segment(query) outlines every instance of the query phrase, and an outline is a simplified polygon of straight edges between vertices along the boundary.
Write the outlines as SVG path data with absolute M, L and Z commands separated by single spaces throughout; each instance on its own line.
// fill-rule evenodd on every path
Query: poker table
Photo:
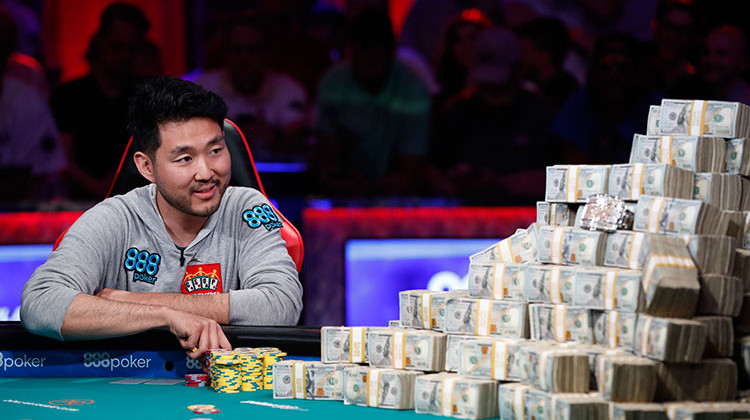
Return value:
M 211 387 L 187 387 L 183 380 L 186 373 L 201 372 L 199 365 L 188 358 L 173 336 L 165 331 L 152 331 L 116 339 L 62 342 L 29 334 L 18 322 L 0 322 L 0 419 L 154 419 L 261 419 L 276 416 L 285 419 L 338 419 L 342 418 L 377 419 L 415 418 L 414 410 L 399 411 L 346 405 L 338 401 L 312 401 L 292 399 L 274 399 L 270 390 L 229 394 L 215 392 Z M 320 328 L 294 327 L 246 327 L 224 326 L 224 331 L 233 347 L 276 347 L 288 353 L 287 359 L 320 360 Z M 186 407 L 197 404 L 212 404 L 220 411 L 215 414 L 195 414 Z

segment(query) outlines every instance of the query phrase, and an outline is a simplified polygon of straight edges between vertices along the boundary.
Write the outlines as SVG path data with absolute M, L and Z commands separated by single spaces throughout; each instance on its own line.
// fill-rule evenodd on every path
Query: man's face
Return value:
M 199 217 L 208 217 L 218 209 L 222 196 L 228 185 L 231 171 L 230 156 L 225 144 L 223 132 L 217 123 L 207 118 L 194 118 L 184 122 L 173 122 L 162 124 L 159 128 L 161 143 L 153 159 L 153 177 L 159 193 L 169 209 L 159 209 L 163 212 L 176 210 L 187 215 Z
M 241 90 L 244 90 L 256 88 L 261 83 L 264 71 L 264 48 L 262 36 L 259 30 L 253 27 L 240 25 L 233 28 L 229 36 L 225 58 L 227 66 L 231 74 L 232 80 L 240 85 Z
M 129 24 L 124 22 L 116 21 L 109 32 L 103 35 L 99 43 L 100 53 L 99 60 L 105 71 L 114 76 L 121 77 L 127 77 L 130 73 L 139 43 L 143 41 L 138 30 Z
M 742 72 L 747 68 L 747 56 L 744 50 L 745 44 L 741 34 L 725 30 L 718 30 L 710 34 L 706 39 L 700 62 L 701 74 L 705 82 L 711 85 L 716 84 L 728 83 L 741 77 Z

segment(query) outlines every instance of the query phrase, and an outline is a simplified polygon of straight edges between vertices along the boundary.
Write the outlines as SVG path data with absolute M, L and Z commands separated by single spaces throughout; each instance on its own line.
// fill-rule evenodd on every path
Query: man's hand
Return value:
M 231 349 L 231 345 L 222 330 L 220 325 L 214 320 L 185 312 L 174 310 L 167 308 L 168 314 L 168 328 L 178 339 L 181 345 L 184 349 L 188 350 L 187 355 L 194 359 L 197 359 L 205 355 L 207 350 L 212 349 Z

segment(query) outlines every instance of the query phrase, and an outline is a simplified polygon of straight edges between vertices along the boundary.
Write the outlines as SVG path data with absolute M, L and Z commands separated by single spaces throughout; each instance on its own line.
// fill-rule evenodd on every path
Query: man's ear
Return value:
M 145 178 L 152 183 L 155 183 L 155 178 L 154 173 L 153 162 L 151 158 L 146 154 L 140 151 L 136 151 L 133 157 L 134 162 L 140 174 Z

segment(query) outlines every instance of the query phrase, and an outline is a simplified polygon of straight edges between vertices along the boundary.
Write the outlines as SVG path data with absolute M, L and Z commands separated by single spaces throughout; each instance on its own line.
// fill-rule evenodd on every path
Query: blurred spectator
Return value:
M 437 64 L 437 79 L 441 88 L 441 94 L 433 101 L 434 112 L 438 112 L 447 99 L 460 93 L 467 85 L 468 72 L 474 58 L 474 44 L 479 33 L 485 28 L 490 27 L 492 23 L 487 16 L 477 9 L 468 9 L 453 18 L 448 25 L 443 37 L 441 50 Z
M 133 77 L 138 80 L 143 80 L 158 77 L 164 75 L 163 61 L 162 60 L 161 52 L 158 46 L 149 40 L 145 40 L 136 48 L 135 56 L 133 61 L 132 72 Z
M 209 19 L 203 26 L 200 32 L 200 48 L 198 60 L 199 65 L 192 71 L 182 76 L 182 79 L 194 82 L 207 71 L 218 68 L 223 64 L 224 50 L 223 43 L 225 39 L 222 33 L 227 21 L 227 17 L 221 13 Z
M 573 94 L 565 103 L 557 115 L 552 127 L 552 133 L 562 140 L 564 153 L 559 163 L 623 163 L 628 161 L 633 134 L 645 132 L 649 105 L 660 103 L 662 96 L 649 90 L 643 73 L 639 43 L 634 37 L 623 34 L 612 34 L 601 38 L 595 47 L 590 65 L 588 86 Z
M 39 58 L 40 54 L 40 24 L 39 19 L 34 9 L 30 6 L 28 1 L 18 0 L 0 0 L 0 3 L 13 18 L 16 24 L 17 34 L 14 48 L 15 52 L 29 56 Z
M 570 40 L 567 30 L 562 22 L 553 18 L 540 18 L 521 25 L 516 31 L 521 49 L 521 75 L 524 79 L 527 89 L 552 103 L 558 109 L 567 98 L 579 88 L 576 79 L 563 69 L 563 64 L 570 47 Z
M 66 165 L 63 151 L 59 144 L 58 133 L 52 115 L 45 99 L 34 87 L 27 85 L 24 81 L 6 73 L 6 64 L 16 44 L 16 25 L 11 15 L 0 4 L 0 175 L 6 185 L 0 201 L 9 202 L 21 199 L 48 199 L 58 193 L 58 172 Z
M 54 91 L 51 100 L 52 108 L 61 132 L 70 166 L 66 172 L 71 198 L 81 200 L 100 200 L 106 195 L 129 138 L 126 125 L 127 102 L 130 90 L 135 82 L 133 67 L 139 48 L 143 43 L 150 24 L 143 12 L 134 5 L 118 2 L 108 6 L 102 13 L 99 28 L 91 40 L 86 57 L 89 63 L 89 73 L 83 77 L 63 84 Z
M 247 138 L 256 159 L 264 160 L 288 157 L 292 155 L 305 155 L 302 139 L 307 127 L 308 115 L 308 96 L 303 86 L 291 77 L 268 69 L 266 63 L 266 46 L 257 15 L 248 12 L 231 17 L 227 23 L 225 41 L 224 65 L 220 68 L 208 71 L 195 82 L 218 94 L 226 101 L 228 108 L 228 117 L 240 126 Z
M 508 28 L 487 28 L 480 33 L 475 46 L 476 58 L 469 71 L 469 80 L 474 89 L 448 105 L 437 117 L 431 150 L 431 159 L 434 164 L 427 172 L 433 191 L 438 194 L 457 195 L 468 197 L 491 197 L 498 202 L 506 204 L 531 203 L 544 193 L 544 169 L 555 154 L 547 134 L 552 112 L 545 102 L 520 88 L 519 62 L 522 51 L 514 34 Z
M 501 22 L 502 16 L 502 0 L 416 0 L 413 4 L 405 21 L 399 40 L 400 45 L 408 46 L 417 51 L 424 57 L 426 61 L 435 65 L 437 62 L 441 46 L 441 41 L 448 26 L 452 19 L 466 9 L 477 9 L 489 17 L 493 22 Z
M 697 80 L 695 62 L 699 53 L 702 22 L 700 10 L 692 0 L 661 0 L 652 24 L 654 40 L 653 50 L 646 58 L 647 73 L 654 88 L 663 92 L 669 98 L 695 98 L 697 87 Z
M 429 118 L 430 98 L 426 88 L 417 75 L 402 63 L 394 59 L 395 42 L 389 17 L 383 10 L 367 8 L 350 22 L 348 60 L 328 71 L 321 81 L 317 106 L 317 118 L 318 144 L 313 159 L 315 173 L 322 189 L 331 194 L 404 193 L 414 191 L 421 169 L 422 160 L 427 148 L 427 127 Z
M 748 48 L 746 36 L 737 27 L 725 25 L 712 30 L 706 37 L 700 61 L 699 73 L 703 88 L 701 99 L 707 99 L 742 102 L 750 105 L 750 87 L 743 77 L 748 68 Z

